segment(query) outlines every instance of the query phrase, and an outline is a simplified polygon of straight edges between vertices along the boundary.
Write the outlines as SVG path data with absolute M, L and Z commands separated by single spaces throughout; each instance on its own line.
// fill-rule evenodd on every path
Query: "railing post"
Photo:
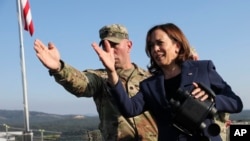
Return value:
M 3 124 L 4 128 L 5 126 L 6 136 L 6 140 L 8 141 L 9 137 L 8 130 L 9 126 L 7 124 Z

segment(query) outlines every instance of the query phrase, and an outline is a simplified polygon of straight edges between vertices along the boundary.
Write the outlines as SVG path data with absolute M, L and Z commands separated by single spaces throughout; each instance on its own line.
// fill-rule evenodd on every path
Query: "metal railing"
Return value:
M 32 137 L 33 141 L 101 141 L 103 140 L 101 134 L 99 130 L 95 130 L 91 131 L 83 129 L 81 132 L 64 132 L 50 131 L 43 129 L 32 129 Z M 24 129 L 16 127 L 13 127 L 6 124 L 0 124 L 0 141 L 23 141 L 24 131 Z

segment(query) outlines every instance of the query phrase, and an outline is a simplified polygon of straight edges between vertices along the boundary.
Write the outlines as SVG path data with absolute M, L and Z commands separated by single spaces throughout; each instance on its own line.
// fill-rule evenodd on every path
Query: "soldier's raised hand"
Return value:
M 57 71 L 60 70 L 61 66 L 60 59 L 60 55 L 58 50 L 52 42 L 48 43 L 48 47 L 43 44 L 40 40 L 36 39 L 34 43 L 34 48 L 36 52 L 36 54 L 38 58 L 45 67 L 53 71 Z

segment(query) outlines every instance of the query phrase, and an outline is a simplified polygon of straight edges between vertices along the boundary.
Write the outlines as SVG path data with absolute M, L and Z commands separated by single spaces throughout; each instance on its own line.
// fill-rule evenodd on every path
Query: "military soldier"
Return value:
M 106 81 L 108 77 L 105 69 L 92 70 L 90 69 L 83 71 L 78 70 L 61 60 L 59 52 L 54 44 L 50 43 L 46 46 L 39 40 L 35 40 L 34 47 L 38 58 L 45 67 L 49 69 L 50 76 L 54 76 L 55 80 L 65 88 L 69 92 L 77 97 L 93 97 L 94 101 L 96 105 L 100 120 L 99 128 L 105 141 L 157 141 L 158 134 L 157 132 L 157 128 L 154 121 L 149 112 L 145 112 L 138 116 L 130 118 L 123 117 L 119 111 L 115 102 L 107 88 L 107 83 Z M 114 48 L 115 62 L 115 68 L 129 96 L 132 96 L 136 94 L 139 88 L 139 82 L 148 77 L 150 74 L 130 61 L 130 52 L 132 48 L 132 42 L 129 38 L 128 31 L 123 25 L 117 24 L 113 24 L 102 27 L 99 31 L 101 40 L 99 45 L 103 46 L 108 43 Z

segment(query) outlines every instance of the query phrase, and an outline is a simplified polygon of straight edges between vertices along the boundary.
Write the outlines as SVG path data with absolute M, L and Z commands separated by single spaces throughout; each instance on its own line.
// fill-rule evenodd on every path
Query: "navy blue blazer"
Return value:
M 149 110 L 154 117 L 157 124 L 158 129 L 159 133 L 158 141 L 177 141 L 200 141 L 200 137 L 197 135 L 191 136 L 184 134 L 172 126 L 171 119 L 171 107 L 169 102 L 166 98 L 166 93 L 164 87 L 164 76 L 161 72 L 145 80 L 140 83 L 140 90 L 133 98 L 129 98 L 120 81 L 118 82 L 116 86 L 110 88 L 112 95 L 115 99 L 121 112 L 124 116 L 129 117 L 135 116 L 141 113 L 146 110 Z M 222 78 L 216 71 L 215 67 L 211 61 L 203 61 L 187 61 L 182 64 L 181 79 L 180 88 L 187 91 L 191 92 L 194 88 L 192 84 L 194 82 L 201 82 L 212 89 L 216 93 L 215 102 L 215 106 L 217 110 L 221 112 L 236 113 L 241 112 L 243 108 L 242 100 L 233 92 L 231 88 Z M 218 136 L 210 136 L 204 131 L 211 141 L 221 141 L 221 138 Z M 213 123 L 213 119 L 209 118 L 205 119 L 205 123 L 209 125 L 209 124 Z

